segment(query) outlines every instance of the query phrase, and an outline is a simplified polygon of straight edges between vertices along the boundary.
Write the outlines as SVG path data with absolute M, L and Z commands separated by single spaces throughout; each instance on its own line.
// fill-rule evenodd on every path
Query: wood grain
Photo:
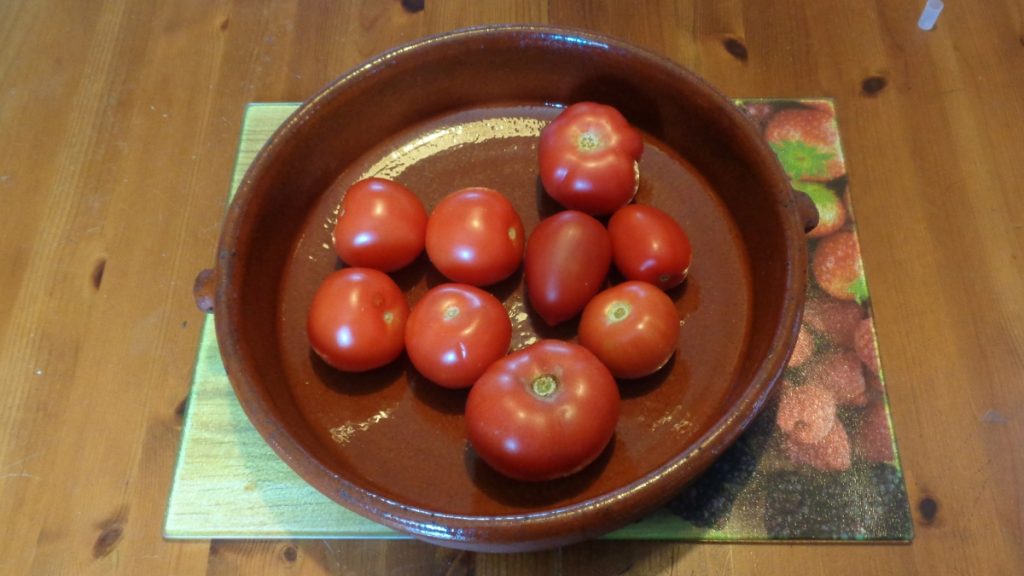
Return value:
M 949 2 L 932 33 L 915 29 L 921 1 L 859 3 L 830 0 L 626 2 L 599 1 L 435 2 L 290 0 L 274 2 L 112 0 L 104 3 L 10 0 L 0 6 L 0 388 L 0 573 L 249 574 L 549 574 L 832 573 L 1009 574 L 1024 566 L 1024 194 L 1024 5 L 1018 0 L 991 0 L 983 5 Z M 189 292 L 194 274 L 212 262 L 245 102 L 302 100 L 366 57 L 399 43 L 462 26 L 497 22 L 548 22 L 615 34 L 691 67 L 731 97 L 832 96 L 836 100 L 896 428 L 915 511 L 917 538 L 911 546 L 764 546 L 599 542 L 531 555 L 492 556 L 458 553 L 415 542 L 315 541 L 291 542 L 165 542 L 159 534 L 180 431 L 179 405 L 186 396 L 201 323 Z

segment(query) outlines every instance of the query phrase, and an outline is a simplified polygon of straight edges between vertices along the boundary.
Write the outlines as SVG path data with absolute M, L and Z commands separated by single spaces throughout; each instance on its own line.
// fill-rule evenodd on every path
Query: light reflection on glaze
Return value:
M 530 323 L 530 316 L 523 301 L 518 298 L 516 298 L 505 304 L 512 327 L 511 351 L 515 351 L 534 343 L 539 340 Z
M 369 430 L 372 426 L 390 418 L 393 408 L 383 409 L 369 417 L 369 418 L 360 422 L 346 422 L 340 426 L 329 429 L 332 438 L 338 443 L 343 445 L 348 444 L 356 433 Z
M 407 143 L 373 164 L 359 179 L 377 177 L 391 179 L 396 179 L 409 167 L 431 156 L 466 145 L 495 139 L 537 137 L 548 121 L 529 117 L 510 116 L 497 118 L 486 118 L 436 130 L 425 134 Z
M 652 423 L 650 427 L 650 432 L 655 432 L 661 428 L 667 426 L 676 433 L 686 433 L 693 425 L 689 411 L 684 411 L 680 405 L 676 405 L 669 411 Z

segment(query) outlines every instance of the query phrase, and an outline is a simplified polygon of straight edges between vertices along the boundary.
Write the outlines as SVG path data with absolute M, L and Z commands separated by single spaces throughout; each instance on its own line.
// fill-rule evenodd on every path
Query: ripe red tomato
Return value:
M 680 331 L 679 317 L 673 302 L 664 292 L 649 283 L 636 281 L 628 281 L 601 292 L 590 301 L 583 312 L 579 327 L 579 342 L 597 356 L 617 378 L 639 378 L 653 373 L 663 367 L 675 352 Z
M 333 273 L 326 278 L 315 293 L 308 315 L 307 329 L 312 348 L 328 364 L 343 371 L 360 372 L 383 366 L 394 360 L 402 353 L 404 346 L 404 332 L 409 309 L 402 291 L 389 276 L 379 271 L 367 268 L 344 268 Z
M 525 280 L 527 295 L 531 306 L 547 324 L 553 326 L 570 319 L 580 313 L 588 301 L 601 289 L 610 267 L 612 250 L 608 231 L 594 218 L 578 211 L 569 210 L 560 212 L 544 220 L 533 230 L 527 243 L 525 258 Z
M 552 122 L 542 130 L 539 145 L 540 178 L 547 193 L 565 207 L 596 215 L 609 214 L 628 203 L 636 193 L 639 182 L 638 162 L 643 152 L 643 137 L 614 107 L 588 102 L 581 102 L 568 107 Z
M 413 307 L 408 319 L 405 335 L 406 351 L 415 368 L 429 380 L 447 388 L 463 388 L 471 386 L 489 366 L 507 352 L 511 341 L 511 323 L 503 304 L 487 291 L 465 284 L 443 284 L 429 290 Z
M 426 230 L 426 251 L 432 263 L 445 276 L 453 281 L 479 286 L 491 285 L 508 277 L 517 269 L 522 259 L 525 240 L 522 223 L 512 204 L 500 193 L 489 188 L 475 187 L 460 190 L 447 195 L 434 209 L 428 220 Z
M 605 366 L 592 354 L 579 345 L 557 340 L 543 340 L 495 362 L 473 386 L 468 396 L 465 415 L 469 440 L 476 453 L 492 468 L 511 478 L 529 481 L 550 480 L 575 473 L 595 460 L 611 440 L 617 423 L 620 399 L 616 382 Z
M 344 263 L 354 267 L 367 267 L 389 272 L 397 270 L 411 263 L 423 251 L 427 218 L 425 209 L 417 196 L 399 183 L 379 178 L 369 178 L 353 184 L 346 192 L 343 198 L 333 236 L 334 250 Z
M 674 218 L 660 209 L 645 205 L 631 204 L 615 212 L 609 221 L 608 228 L 612 243 L 613 258 L 617 268 L 627 279 L 645 281 L 667 290 L 679 285 L 685 280 L 691 263 L 692 248 L 687 234 Z

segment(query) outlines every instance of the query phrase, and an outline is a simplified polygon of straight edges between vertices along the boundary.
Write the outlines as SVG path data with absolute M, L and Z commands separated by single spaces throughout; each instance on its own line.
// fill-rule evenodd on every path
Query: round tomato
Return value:
M 312 348 L 326 362 L 337 369 L 353 372 L 360 372 L 380 367 L 393 361 L 402 353 L 404 346 L 404 332 L 409 310 L 403 293 L 391 278 L 382 272 L 367 268 L 344 268 L 333 273 L 324 280 L 315 294 L 308 314 L 307 329 Z
M 488 292 L 466 284 L 443 284 L 429 290 L 413 307 L 406 326 L 405 339 L 408 356 L 417 370 L 431 381 L 448 388 L 463 388 L 471 386 L 489 365 L 507 353 L 511 340 L 511 323 L 503 304 Z
M 553 326 L 577 316 L 591 298 L 601 289 L 611 264 L 611 243 L 608 232 L 601 223 L 592 217 L 579 211 L 569 210 L 560 212 L 542 221 L 532 232 L 527 243 L 525 258 L 525 280 L 527 295 L 531 306 L 547 324 Z
M 478 286 L 490 285 L 507 278 L 518 268 L 522 258 L 525 242 L 523 225 L 512 204 L 500 193 L 492 189 L 476 187 L 463 189 L 449 194 L 438 203 L 428 219 L 426 230 L 426 249 L 429 259 L 442 274 L 453 281 Z
M 660 209 L 645 205 L 631 204 L 616 211 L 609 221 L 608 228 L 612 243 L 613 258 L 617 269 L 628 279 L 648 282 L 666 290 L 679 285 L 685 280 L 691 263 L 692 248 L 687 234 L 675 219 Z
M 409 264 L 423 251 L 427 218 L 426 211 L 417 196 L 399 183 L 379 178 L 369 178 L 353 184 L 346 192 L 342 200 L 333 236 L 334 249 L 341 260 L 352 267 L 367 267 L 389 272 L 397 270 Z
M 579 327 L 579 342 L 597 356 L 617 378 L 638 378 L 654 373 L 666 364 L 676 350 L 680 327 L 678 313 L 672 300 L 662 291 L 648 282 L 628 281 L 601 292 L 590 301 L 583 312 Z
M 543 340 L 495 362 L 472 387 L 467 400 L 465 415 L 469 441 L 476 453 L 490 466 L 502 474 L 518 480 L 541 481 L 567 476 L 584 468 L 598 457 L 612 438 L 618 419 L 620 397 L 616 382 L 605 366 L 590 352 L 578 345 L 558 340 Z
M 552 122 L 542 130 L 539 145 L 540 178 L 547 193 L 565 207 L 596 215 L 608 215 L 628 203 L 636 193 L 639 182 L 638 162 L 643 152 L 643 137 L 614 107 L 588 102 L 581 102 L 568 107 Z

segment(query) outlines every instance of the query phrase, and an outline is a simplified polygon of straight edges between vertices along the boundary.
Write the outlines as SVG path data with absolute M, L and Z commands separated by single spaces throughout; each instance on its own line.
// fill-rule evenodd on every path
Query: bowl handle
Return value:
M 813 200 L 805 193 L 801 191 L 792 189 L 796 200 L 796 206 L 799 217 L 804 227 L 805 233 L 812 231 L 819 224 L 819 212 Z
M 215 296 L 217 287 L 217 277 L 215 269 L 203 269 L 196 277 L 193 287 L 193 293 L 196 305 L 202 311 L 208 313 L 212 313 L 214 309 Z

